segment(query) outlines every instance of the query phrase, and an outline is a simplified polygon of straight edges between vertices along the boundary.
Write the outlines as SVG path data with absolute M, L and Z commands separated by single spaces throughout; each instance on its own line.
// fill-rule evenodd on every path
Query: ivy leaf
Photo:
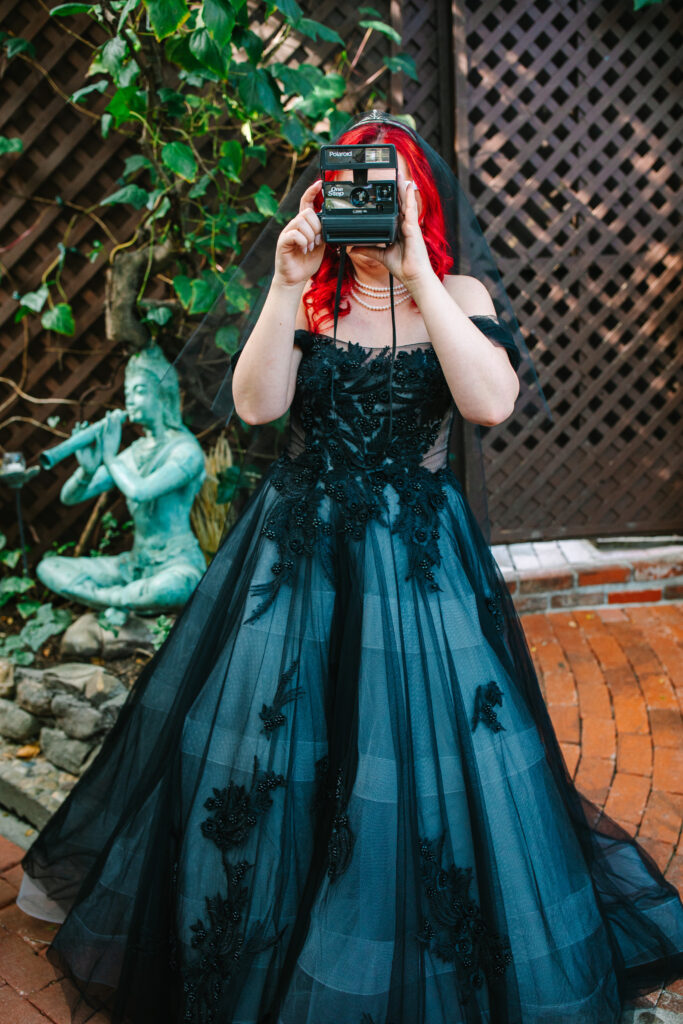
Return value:
M 164 107 L 164 112 L 167 117 L 182 117 L 186 114 L 185 97 L 180 93 L 170 88 L 159 88 L 158 95 Z
M 205 271 L 200 278 L 190 280 L 186 275 L 178 275 L 173 280 L 173 286 L 184 308 L 191 314 L 207 313 L 222 290 L 220 279 L 212 271 Z
M 335 42 L 344 47 L 344 41 L 340 35 L 334 30 L 312 19 L 306 18 L 302 18 L 294 25 L 295 29 L 313 40 L 321 39 L 328 42 Z
M 235 14 L 231 5 L 227 0 L 204 0 L 202 11 L 203 22 L 217 46 L 223 48 L 229 45 L 235 24 Z
M 87 13 L 94 9 L 95 5 L 86 3 L 66 3 L 50 9 L 50 15 L 62 17 L 83 13 Z
M 241 144 L 236 140 L 230 140 L 222 143 L 220 148 L 221 156 L 219 162 L 219 166 L 228 179 L 236 182 L 240 181 L 240 172 L 242 168 L 243 158 L 243 153 Z
M 117 128 L 128 120 L 136 120 L 130 117 L 132 113 L 142 113 L 146 110 L 147 100 L 146 93 L 133 85 L 123 88 L 119 88 L 107 105 L 105 109 L 114 119 L 114 123 Z
M 265 216 L 271 216 L 277 212 L 278 204 L 273 191 L 268 185 L 262 184 L 254 196 L 254 200 L 257 210 Z
M 265 146 L 261 145 L 250 145 L 245 148 L 244 154 L 246 158 L 253 157 L 255 158 L 260 162 L 262 166 L 266 166 L 267 158 L 267 150 Z
M 243 48 L 247 55 L 249 62 L 255 65 L 260 61 L 264 46 L 263 40 L 255 33 L 249 29 L 240 26 L 235 28 L 232 39 L 233 44 L 238 48 Z
M 282 84 L 286 93 L 306 97 L 325 76 L 320 69 L 311 65 L 303 65 L 298 68 L 293 68 L 281 63 L 271 64 L 271 71 Z
M 130 184 L 123 187 L 111 195 L 100 201 L 100 205 L 110 205 L 120 203 L 126 203 L 131 205 L 138 210 L 142 209 L 147 203 L 149 196 L 148 191 L 134 184 Z
M 273 4 L 284 16 L 287 20 L 294 23 L 302 17 L 303 12 L 296 0 L 273 0 Z
M 71 308 L 68 303 L 59 303 L 49 310 L 45 312 L 41 318 L 41 324 L 45 330 L 52 330 L 58 333 L 66 335 L 73 335 L 75 331 L 75 325 Z
M 283 135 L 298 152 L 305 146 L 309 139 L 309 133 L 298 117 L 291 115 L 283 123 L 281 129 Z
M 253 69 L 249 67 L 238 81 L 238 93 L 248 115 L 267 114 L 276 119 L 282 117 L 282 110 L 279 95 L 272 77 L 262 68 Z
M 0 155 L 11 153 L 17 153 L 22 151 L 23 147 L 23 143 L 21 139 L 17 138 L 11 138 L 0 136 Z
M 161 41 L 176 32 L 179 27 L 190 17 L 190 12 L 184 0 L 144 0 L 144 5 L 147 10 L 151 27 L 157 41 Z
M 403 72 L 415 81 L 418 81 L 418 76 L 414 59 L 406 53 L 402 53 L 392 57 L 384 57 L 383 61 L 392 73 L 396 73 Z
M 231 355 L 235 352 L 239 336 L 239 332 L 236 325 L 231 324 L 229 325 L 224 325 L 217 330 L 214 339 L 215 345 L 220 349 Z
M 36 290 L 17 297 L 20 303 L 20 308 L 15 316 L 15 322 L 21 320 L 29 311 L 36 313 L 40 312 L 48 298 L 49 292 L 48 286 L 45 284 Z
M 383 21 L 374 19 L 367 19 L 359 22 L 359 26 L 363 28 L 369 28 L 384 35 L 399 45 L 402 41 L 400 34 L 394 28 Z
M 191 148 L 183 142 L 172 142 L 167 144 L 162 148 L 161 155 L 163 164 L 185 181 L 192 182 L 197 178 L 197 164 L 195 156 Z
M 9 60 L 20 53 L 26 53 L 35 58 L 35 48 L 31 42 L 20 37 L 12 37 L 6 39 L 4 44 Z
M 94 92 L 103 93 L 106 89 L 108 84 L 106 80 L 103 79 L 99 81 L 91 84 L 75 91 L 69 98 L 70 102 L 74 103 L 78 103 L 86 96 Z
M 324 117 L 331 107 L 336 107 L 336 101 L 344 94 L 346 87 L 346 81 L 342 75 L 334 72 L 325 76 L 321 82 L 317 84 L 311 94 L 304 99 L 297 100 L 292 104 L 292 108 L 316 120 Z
M 124 61 L 128 55 L 128 50 L 126 42 L 124 38 L 119 35 L 107 41 L 96 56 L 89 70 L 89 74 L 97 73 L 101 71 L 105 71 L 109 73 L 116 82 Z
M 136 172 L 144 168 L 149 168 L 153 167 L 152 162 L 146 157 L 140 154 L 136 154 L 126 158 L 124 165 L 123 178 L 127 177 Z
M 224 52 L 216 45 L 207 28 L 200 28 L 193 32 L 190 38 L 189 47 L 191 52 L 203 67 L 207 68 L 222 78 L 227 77 L 227 66 Z M 230 53 L 227 48 L 225 54 Z
M 147 310 L 146 315 L 142 318 L 142 322 L 151 322 L 163 326 L 171 319 L 173 314 L 172 309 L 167 306 L 152 306 Z
M 201 197 L 205 195 L 211 180 L 211 176 L 208 174 L 204 174 L 194 186 L 188 191 L 188 197 L 192 199 Z

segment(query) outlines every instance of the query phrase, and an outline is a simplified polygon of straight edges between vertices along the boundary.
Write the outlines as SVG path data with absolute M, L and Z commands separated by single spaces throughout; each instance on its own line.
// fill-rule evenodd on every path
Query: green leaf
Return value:
M 159 88 L 158 95 L 164 107 L 164 113 L 168 118 L 183 117 L 187 113 L 186 106 L 186 99 L 182 94 L 170 88 Z
M 121 188 L 111 195 L 100 201 L 100 205 L 109 205 L 121 203 L 131 204 L 137 210 L 142 209 L 147 203 L 149 196 L 149 192 L 135 184 L 130 184 Z
M 412 57 L 404 52 L 393 57 L 384 57 L 383 61 L 392 73 L 397 73 L 402 72 L 417 82 L 418 78 L 415 62 Z
M 203 67 L 207 68 L 222 78 L 227 77 L 228 67 L 225 57 L 229 57 L 229 49 L 223 51 L 216 45 L 207 28 L 201 28 L 194 31 L 190 37 L 189 47 L 191 52 Z
M 120 12 L 116 33 L 119 34 L 128 15 L 139 6 L 140 0 L 126 0 Z
M 278 120 L 282 115 L 282 111 L 279 94 L 273 79 L 264 68 L 253 69 L 247 66 L 245 73 L 240 77 L 238 84 L 238 94 L 249 116 L 266 114 Z M 241 64 L 240 69 L 245 68 L 245 64 Z
M 221 281 L 213 271 L 205 271 L 200 278 L 191 280 L 185 275 L 178 275 L 173 280 L 174 289 L 185 309 L 192 314 L 206 313 L 211 307 L 221 291 Z
M 124 61 L 128 55 L 128 48 L 124 38 L 117 36 L 106 42 L 97 55 L 89 70 L 88 74 L 93 74 L 102 71 L 106 71 L 113 77 L 115 81 L 118 81 L 118 75 L 122 67 Z
M 44 313 L 41 318 L 41 324 L 45 330 L 51 330 L 64 335 L 73 335 L 75 331 L 75 325 L 71 308 L 68 303 L 60 303 Z
M 69 3 L 59 5 L 50 10 L 50 15 L 62 17 L 74 15 L 82 13 L 87 13 L 94 9 L 95 5 L 86 3 Z
M 191 283 L 188 275 L 177 275 L 173 280 L 173 287 L 181 302 L 184 308 L 188 310 L 192 297 Z
M 35 58 L 35 48 L 31 42 L 20 37 L 13 37 L 8 39 L 4 43 L 8 58 L 10 59 L 20 53 L 26 53 Z
M 295 22 L 302 17 L 303 12 L 296 0 L 273 0 L 274 5 L 285 17 L 288 21 Z
M 140 154 L 136 154 L 127 158 L 124 164 L 123 178 L 127 177 L 135 173 L 144 168 L 149 168 L 153 167 L 152 162 L 146 157 Z
M 23 143 L 21 139 L 17 138 L 11 138 L 0 136 L 0 155 L 11 153 L 17 153 L 22 151 L 23 147 Z
M 179 27 L 190 17 L 190 12 L 184 0 L 144 0 L 144 5 L 147 10 L 151 27 L 157 41 L 161 41 L 176 32 Z
M 292 104 L 292 108 L 316 121 L 325 116 L 331 107 L 335 109 L 337 100 L 344 94 L 346 87 L 346 81 L 342 75 L 334 72 L 328 74 L 314 89 L 312 93 L 304 99 L 297 100 Z
M 383 21 L 373 19 L 359 21 L 359 26 L 363 28 L 369 28 L 384 35 L 396 43 L 400 45 L 402 41 L 400 34 L 394 28 Z
M 235 465 L 231 465 L 219 471 L 218 476 L 218 484 L 216 498 L 216 504 L 224 504 L 232 501 L 237 491 L 242 474 L 241 466 Z
M 197 164 L 195 156 L 191 148 L 183 142 L 171 142 L 162 147 L 161 156 L 163 164 L 184 180 L 190 182 L 195 180 L 197 173 Z
M 48 297 L 49 293 L 48 286 L 44 284 L 37 290 L 20 296 L 19 300 L 22 307 L 36 313 L 41 311 Z
M 235 14 L 231 4 L 226 0 L 204 0 L 202 11 L 203 21 L 216 45 L 221 48 L 228 47 L 235 23 Z
M 297 116 L 292 115 L 283 122 L 281 129 L 283 135 L 298 152 L 309 142 L 310 134 Z
M 286 94 L 297 95 L 305 97 L 324 79 L 324 74 L 320 69 L 311 65 L 303 65 L 298 68 L 293 68 L 281 63 L 271 64 L 271 71 L 282 84 Z
M 334 30 L 312 19 L 306 18 L 301 18 L 295 25 L 296 30 L 314 40 L 321 39 L 324 41 L 335 42 L 344 47 L 344 41 L 340 35 Z
M 151 322 L 162 326 L 165 324 L 172 318 L 173 312 L 168 306 L 153 306 L 148 309 L 145 316 L 142 318 L 143 322 Z
M 254 200 L 257 210 L 265 216 L 271 216 L 276 213 L 278 206 L 273 190 L 267 184 L 262 184 L 254 196 Z
M 192 188 L 188 191 L 188 197 L 194 199 L 205 195 L 211 180 L 211 176 L 208 174 L 204 174 Z
M 112 115 L 116 127 L 129 120 L 137 121 L 136 117 L 131 118 L 131 113 L 144 113 L 147 105 L 146 93 L 133 85 L 123 88 L 119 88 L 106 106 L 106 111 Z
M 260 162 L 262 166 L 266 166 L 267 158 L 267 150 L 265 146 L 261 145 L 250 145 L 245 148 L 244 155 L 247 158 L 254 157 Z
M 12 576 L 3 578 L 0 582 L 0 607 L 4 605 L 16 596 L 25 592 L 35 585 L 34 581 L 29 577 L 17 577 Z
M 26 619 L 37 611 L 41 606 L 41 600 L 30 598 L 22 601 L 17 601 L 16 606 L 23 618 Z
M 229 140 L 222 143 L 220 149 L 221 157 L 219 161 L 219 166 L 227 178 L 232 181 L 239 182 L 243 161 L 243 152 L 241 144 L 236 140 Z
M 65 609 L 53 609 L 52 603 L 42 604 L 36 616 L 25 625 L 19 635 L 23 645 L 27 646 L 34 651 L 38 650 L 43 643 L 52 636 L 65 630 L 71 622 L 71 614 Z
M 244 49 L 251 64 L 255 65 L 260 61 L 264 47 L 264 41 L 255 33 L 248 28 L 236 27 L 233 33 L 232 41 L 235 47 Z
M 100 119 L 100 123 L 102 138 L 105 139 L 107 138 L 113 122 L 113 118 L 111 114 L 105 112 Z
M 106 80 L 103 79 L 82 88 L 74 92 L 69 98 L 70 102 L 74 103 L 78 103 L 86 96 L 94 92 L 103 93 L 106 89 L 108 84 Z
M 214 341 L 216 346 L 223 351 L 229 354 L 233 354 L 236 350 L 239 337 L 239 332 L 236 325 L 228 324 L 230 325 L 224 325 L 217 330 Z

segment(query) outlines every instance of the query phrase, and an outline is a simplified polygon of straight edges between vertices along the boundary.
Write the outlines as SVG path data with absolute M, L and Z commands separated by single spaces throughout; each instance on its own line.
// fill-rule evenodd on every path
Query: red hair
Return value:
M 421 228 L 432 268 L 441 281 L 452 265 L 452 257 L 446 237 L 445 221 L 441 201 L 427 158 L 419 146 L 407 132 L 400 128 L 388 125 L 378 126 L 367 124 L 351 129 L 335 140 L 341 144 L 357 145 L 375 142 L 392 143 L 406 160 L 411 177 L 415 182 L 422 198 L 422 215 Z M 303 300 L 309 326 L 318 333 L 324 323 L 333 321 L 334 302 L 339 265 L 339 257 L 333 245 L 327 244 L 320 268 L 311 278 L 311 282 Z M 350 304 L 348 297 L 352 282 L 352 263 L 347 259 L 342 283 L 339 307 L 339 318 L 349 314 Z M 315 203 L 318 212 L 322 202 L 322 192 Z

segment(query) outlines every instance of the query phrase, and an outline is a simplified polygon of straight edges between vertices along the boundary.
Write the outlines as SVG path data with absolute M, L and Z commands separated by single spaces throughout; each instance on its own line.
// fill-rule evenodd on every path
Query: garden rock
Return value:
M 68 737 L 61 729 L 43 727 L 40 732 L 40 739 L 41 747 L 46 758 L 56 766 L 75 774 L 80 774 L 84 762 L 92 750 L 92 744 Z
M 15 689 L 14 670 L 14 664 L 8 659 L 0 658 L 0 698 L 9 698 L 13 697 Z
M 40 722 L 32 713 L 18 707 L 14 702 L 0 697 L 0 734 L 7 738 L 22 741 L 29 739 L 35 736 L 40 726 Z
M 127 691 L 117 676 L 104 670 L 101 666 L 79 662 L 66 662 L 43 671 L 43 682 L 54 691 L 65 692 L 73 696 L 84 697 L 96 706 L 113 696 L 122 689 Z
M 15 701 L 19 706 L 35 715 L 42 716 L 51 715 L 51 703 L 53 695 L 49 688 L 44 685 L 42 681 L 25 676 L 20 678 L 16 688 Z
M 70 625 L 63 634 L 60 643 L 60 651 L 63 657 L 101 657 L 106 660 L 130 656 L 138 648 L 154 651 L 153 634 L 145 618 L 131 614 L 124 625 L 118 627 L 117 632 L 102 627 L 97 620 L 97 613 L 90 612 L 81 616 Z
M 52 699 L 51 709 L 56 719 L 57 726 L 68 736 L 74 739 L 88 739 L 102 730 L 105 725 L 105 720 L 100 712 L 87 703 L 67 694 L 58 694 Z

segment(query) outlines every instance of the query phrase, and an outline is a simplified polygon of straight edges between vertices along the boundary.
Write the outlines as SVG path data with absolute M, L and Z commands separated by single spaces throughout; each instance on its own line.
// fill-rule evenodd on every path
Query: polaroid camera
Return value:
M 344 146 L 326 145 L 320 149 L 320 164 L 322 183 L 322 206 L 319 216 L 322 228 L 324 242 L 342 245 L 353 244 L 370 245 L 391 244 L 396 240 L 399 220 L 397 185 L 397 152 L 393 144 Z M 326 172 L 352 170 L 353 181 L 326 180 Z M 368 181 L 368 169 L 378 167 L 388 172 L 385 179 Z

